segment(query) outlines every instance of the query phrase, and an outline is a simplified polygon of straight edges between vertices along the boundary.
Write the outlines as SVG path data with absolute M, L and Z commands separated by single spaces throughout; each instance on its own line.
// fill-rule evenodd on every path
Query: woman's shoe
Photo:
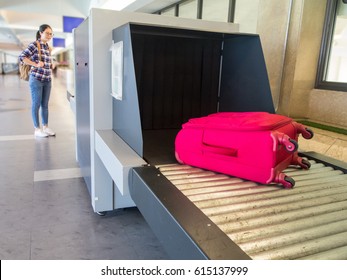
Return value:
M 36 129 L 34 133 L 35 137 L 44 138 L 44 137 L 48 137 L 49 135 L 41 130 L 42 129 Z
M 55 132 L 51 129 L 47 127 L 44 127 L 43 130 L 43 132 L 47 134 L 49 136 L 55 136 Z

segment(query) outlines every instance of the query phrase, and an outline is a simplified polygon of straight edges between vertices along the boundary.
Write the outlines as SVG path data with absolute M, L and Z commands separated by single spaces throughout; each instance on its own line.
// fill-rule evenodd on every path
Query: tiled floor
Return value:
M 56 259 L 169 259 L 161 245 L 137 209 L 131 208 L 112 212 L 103 217 L 99 216 L 93 212 L 88 192 L 75 159 L 74 117 L 66 97 L 66 89 L 58 79 L 54 81 L 50 104 L 50 119 L 49 124 L 56 132 L 58 136 L 47 139 L 34 139 L 30 111 L 30 99 L 28 82 L 20 81 L 16 75 L 0 75 L 0 197 L 0 259 Z
M 0 75 L 0 216 L 0 259 L 164 259 L 169 258 L 136 208 L 115 211 L 102 217 L 93 212 L 88 192 L 75 159 L 74 117 L 66 97 L 66 87 L 58 80 L 54 81 L 50 106 L 50 125 L 56 132 L 58 136 L 47 139 L 34 139 L 30 112 L 30 99 L 28 83 L 19 80 L 16 75 Z M 347 136 L 314 129 L 315 137 L 310 140 L 300 139 L 299 145 L 301 151 L 315 151 L 345 162 L 347 161 Z

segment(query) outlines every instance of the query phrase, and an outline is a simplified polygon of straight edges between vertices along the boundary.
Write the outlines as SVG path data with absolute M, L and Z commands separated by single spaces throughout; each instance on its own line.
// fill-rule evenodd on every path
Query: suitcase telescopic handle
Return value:
M 226 147 L 217 146 L 204 143 L 202 143 L 202 148 L 203 152 L 206 152 L 214 154 L 222 155 L 226 156 L 235 157 L 237 156 L 237 149 Z

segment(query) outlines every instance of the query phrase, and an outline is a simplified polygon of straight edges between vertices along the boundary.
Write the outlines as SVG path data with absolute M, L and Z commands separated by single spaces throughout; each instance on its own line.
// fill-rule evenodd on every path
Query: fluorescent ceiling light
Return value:
M 107 0 L 101 7 L 101 8 L 106 9 L 114 10 L 118 10 L 118 11 L 123 9 L 132 3 L 136 1 L 134 0 Z

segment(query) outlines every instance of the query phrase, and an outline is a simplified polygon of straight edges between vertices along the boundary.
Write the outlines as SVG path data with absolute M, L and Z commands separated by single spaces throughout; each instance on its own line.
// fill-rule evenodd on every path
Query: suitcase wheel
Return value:
M 305 130 L 306 131 L 302 132 L 302 136 L 306 139 L 312 139 L 314 135 L 314 132 L 309 128 L 305 128 Z
M 287 174 L 280 172 L 282 173 L 277 174 L 276 179 L 275 177 L 274 182 L 276 182 L 281 184 L 285 187 L 283 188 L 289 189 L 294 187 L 295 183 L 294 179 L 286 175 Z
M 273 133 L 272 135 L 275 137 L 280 145 L 284 145 L 284 146 L 287 151 L 288 152 L 292 153 L 298 150 L 298 145 L 297 141 L 291 138 L 287 135 L 283 133 Z
M 294 122 L 294 124 L 297 130 L 298 134 L 302 134 L 302 135 L 305 139 L 309 139 L 313 138 L 314 135 L 313 131 L 309 128 L 308 128 L 301 124 Z
M 285 147 L 288 152 L 293 152 L 297 151 L 298 147 L 298 145 L 297 141 L 293 140 L 295 139 L 290 139 L 289 137 L 289 140 L 284 142 Z
M 298 163 L 302 168 L 307 170 L 311 167 L 311 163 L 307 160 L 305 159 L 301 159 Z
M 284 182 L 282 182 L 282 183 L 284 187 L 290 189 L 288 188 L 293 188 L 295 184 L 295 183 L 294 179 L 288 176 L 285 176 L 284 178 Z
M 277 133 L 276 136 L 280 144 L 284 146 L 287 151 L 288 152 L 292 153 L 296 152 L 298 148 L 298 144 L 297 141 L 291 138 L 287 135 L 282 133 Z

